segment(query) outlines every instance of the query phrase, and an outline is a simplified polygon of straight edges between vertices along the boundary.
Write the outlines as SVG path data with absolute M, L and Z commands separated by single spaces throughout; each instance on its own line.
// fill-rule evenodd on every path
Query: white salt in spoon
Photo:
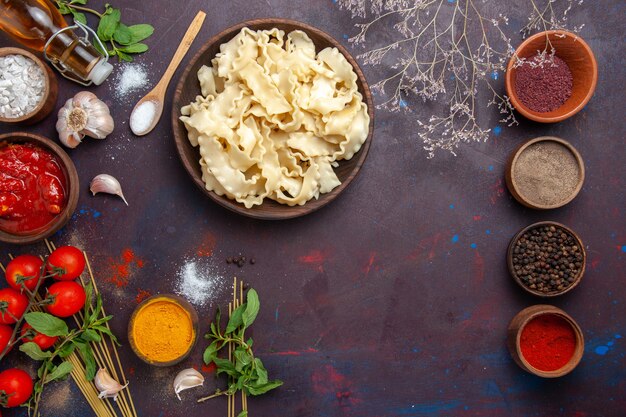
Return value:
M 175 71 L 190 47 L 198 33 L 206 16 L 205 12 L 199 11 L 190 25 L 165 72 L 158 84 L 137 103 L 131 113 L 130 118 L 130 127 L 133 133 L 138 136 L 142 136 L 152 131 L 159 121 L 162 114 L 164 101 L 167 88 Z

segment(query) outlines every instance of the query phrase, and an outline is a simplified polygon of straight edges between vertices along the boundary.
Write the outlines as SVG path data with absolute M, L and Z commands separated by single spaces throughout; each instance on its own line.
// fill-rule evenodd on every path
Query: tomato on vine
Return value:
M 47 271 L 52 274 L 56 273 L 53 278 L 60 281 L 70 281 L 79 277 L 82 273 L 85 267 L 85 259 L 82 251 L 74 246 L 63 246 L 54 250 L 49 256 L 46 267 Z
M 21 339 L 25 342 L 32 342 L 38 345 L 42 351 L 48 349 L 54 345 L 58 339 L 58 336 L 51 337 L 41 333 L 35 330 L 27 323 L 22 326 L 21 335 Z
M 4 324 L 0 324 L 0 353 L 4 351 L 5 347 L 10 343 L 13 332 L 13 328 L 10 326 Z
M 15 407 L 24 403 L 29 399 L 33 391 L 33 381 L 28 373 L 18 368 L 11 368 L 0 373 L 0 405 L 8 408 Z
M 19 291 L 21 291 L 24 287 L 33 292 L 41 276 L 41 268 L 44 262 L 39 258 L 32 255 L 24 254 L 26 255 L 20 255 L 10 261 L 7 266 L 5 275 L 7 283 L 13 288 Z
M 14 324 L 22 317 L 29 304 L 28 298 L 23 294 L 12 288 L 4 288 L 0 290 L 0 324 Z
M 80 311 L 84 305 L 86 300 L 86 294 L 84 288 L 79 284 L 73 281 L 61 281 L 55 283 L 48 288 L 48 295 L 46 298 L 50 297 L 54 300 L 46 306 L 47 311 L 51 314 L 58 317 L 68 317 Z

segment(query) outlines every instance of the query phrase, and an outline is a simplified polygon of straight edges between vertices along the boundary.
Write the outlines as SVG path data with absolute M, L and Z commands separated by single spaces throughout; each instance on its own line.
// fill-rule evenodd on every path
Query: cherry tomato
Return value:
M 21 337 L 24 343 L 29 342 L 33 342 L 39 346 L 43 351 L 53 346 L 56 341 L 58 340 L 58 336 L 51 337 L 41 333 L 33 329 L 30 325 L 26 323 L 22 326 Z
M 41 268 L 44 262 L 39 258 L 32 255 L 20 255 L 10 261 L 6 269 L 6 278 L 8 285 L 19 291 L 23 289 L 22 285 L 23 285 L 32 292 L 34 290 L 40 278 Z
M 81 275 L 85 267 L 85 259 L 82 251 L 75 247 L 71 246 L 62 246 L 53 251 L 49 256 L 46 268 L 49 273 L 53 273 L 55 268 L 62 268 L 65 272 L 60 275 L 55 275 L 54 279 L 62 281 L 70 281 L 75 279 Z
M 11 368 L 0 373 L 0 404 L 8 408 L 20 405 L 27 401 L 30 397 L 33 391 L 33 382 L 29 374 L 22 370 L 17 368 Z
M 0 290 L 0 323 L 5 324 L 12 324 L 21 318 L 28 306 L 28 298 L 18 291 L 12 288 L 4 288 Z
M 10 326 L 4 324 L 0 324 L 0 353 L 4 351 L 5 348 L 10 341 L 13 332 L 13 328 Z
M 86 295 L 84 290 L 81 285 L 73 281 L 62 281 L 55 283 L 49 287 L 48 294 L 54 298 L 54 301 L 50 304 L 46 306 L 47 311 L 51 314 L 58 317 L 68 317 L 78 312 L 85 305 Z

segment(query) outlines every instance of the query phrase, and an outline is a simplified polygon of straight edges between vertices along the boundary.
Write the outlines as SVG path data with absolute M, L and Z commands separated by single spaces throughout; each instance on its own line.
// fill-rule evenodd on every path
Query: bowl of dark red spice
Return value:
M 587 103 L 594 93 L 598 76 L 597 63 L 590 47 L 577 35 L 566 31 L 558 30 L 538 33 L 525 40 L 518 48 L 508 64 L 505 80 L 506 91 L 514 108 L 525 117 L 538 122 L 551 123 L 562 121 L 579 112 Z
M 556 222 L 545 221 L 532 224 L 518 232 L 511 241 L 508 248 L 507 261 L 509 271 L 516 283 L 529 293 L 543 297 L 551 297 L 561 295 L 570 291 L 577 286 L 583 277 L 586 263 L 586 254 L 581 239 L 568 227 Z
M 505 175 L 507 187 L 515 199 L 522 204 L 533 209 L 552 209 L 566 205 L 574 199 L 581 189 L 585 178 L 585 172 L 584 163 L 578 151 L 568 142 L 559 138 L 547 136 L 530 140 L 518 147 L 510 157 Z
M 512 320 L 509 325 L 507 342 L 512 358 L 523 369 L 535 375 L 546 378 L 552 378 L 564 376 L 574 370 L 582 358 L 584 351 L 584 339 L 583 334 L 579 326 L 572 317 L 562 310 L 550 305 L 534 305 L 519 312 Z

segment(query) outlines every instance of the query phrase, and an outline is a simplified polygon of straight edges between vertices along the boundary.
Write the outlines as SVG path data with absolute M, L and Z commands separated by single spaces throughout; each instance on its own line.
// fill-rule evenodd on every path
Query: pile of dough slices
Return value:
M 202 95 L 181 109 L 181 119 L 186 127 L 191 144 L 199 147 L 201 157 L 199 162 L 207 189 L 243 204 L 248 208 L 262 204 L 265 197 L 290 206 L 305 204 L 309 200 L 334 189 L 341 184 L 333 169 L 339 160 L 349 160 L 360 149 L 368 136 L 369 120 L 367 106 L 357 88 L 357 76 L 349 62 L 336 48 L 326 48 L 316 54 L 315 46 L 305 32 L 295 30 L 285 36 L 284 31 L 277 29 L 258 31 L 243 28 L 232 40 L 220 46 L 220 51 L 211 62 L 212 66 L 202 66 L 198 72 Z

